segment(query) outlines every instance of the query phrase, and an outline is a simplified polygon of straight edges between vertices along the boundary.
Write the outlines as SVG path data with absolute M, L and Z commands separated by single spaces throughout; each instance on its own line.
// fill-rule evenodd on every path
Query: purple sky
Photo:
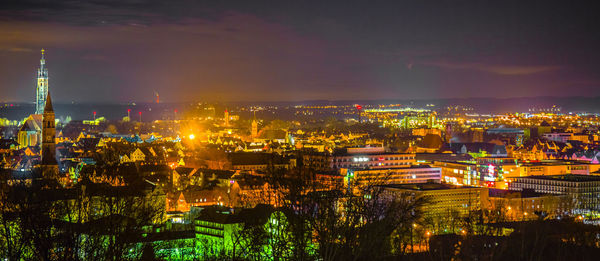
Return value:
M 108 102 L 151 101 L 155 90 L 165 102 L 208 100 L 234 101 L 251 100 L 258 101 L 324 99 L 397 99 L 476 97 L 570 96 L 595 96 L 600 82 L 598 8 L 570 2 L 534 1 L 504 1 L 492 5 L 483 1 L 313 1 L 63 1 L 55 1 L 9 0 L 0 9 L 0 101 L 33 101 L 34 95 L 35 71 L 39 63 L 39 49 L 46 48 L 52 96 L 59 102 Z

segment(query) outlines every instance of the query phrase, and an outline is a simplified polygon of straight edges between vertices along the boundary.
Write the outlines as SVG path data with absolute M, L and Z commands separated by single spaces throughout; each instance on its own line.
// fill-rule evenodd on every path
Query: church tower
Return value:
M 229 113 L 227 109 L 225 109 L 224 116 L 224 124 L 226 127 L 229 126 Z
M 255 113 L 254 111 L 253 121 L 252 119 L 251 126 L 251 137 L 254 138 L 258 137 L 258 124 Z
M 35 114 L 41 114 L 44 112 L 46 97 L 48 93 L 48 71 L 45 65 L 45 59 L 44 55 L 45 51 L 43 48 L 41 51 L 40 67 L 38 68 L 37 75 L 36 101 L 36 110 Z
M 48 92 L 43 112 L 42 127 L 42 136 L 41 159 L 41 163 L 42 177 L 47 179 L 50 178 L 55 178 L 58 174 L 58 165 L 56 159 L 55 137 L 56 133 L 55 126 L 55 115 L 52 104 L 50 95 Z

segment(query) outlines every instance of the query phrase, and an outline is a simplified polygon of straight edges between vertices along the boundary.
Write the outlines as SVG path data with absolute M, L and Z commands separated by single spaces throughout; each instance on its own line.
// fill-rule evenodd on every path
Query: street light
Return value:
M 426 243 L 427 251 L 429 251 L 429 241 L 431 233 L 430 231 L 426 231 L 425 236 L 426 234 Z

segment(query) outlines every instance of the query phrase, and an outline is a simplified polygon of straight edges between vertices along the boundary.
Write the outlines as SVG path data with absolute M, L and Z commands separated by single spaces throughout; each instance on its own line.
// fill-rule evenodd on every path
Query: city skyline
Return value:
M 600 33 L 595 29 L 597 12 L 592 5 L 561 1 L 527 2 L 511 0 L 498 2 L 406 0 L 396 1 L 333 1 L 63 0 L 7 0 L 0 3 L 0 260 L 316 260 L 597 260 L 600 255 L 600 96 L 596 91 L 600 81 Z
M 0 14 L 0 29 L 9 35 L 0 40 L 0 93 L 5 101 L 28 102 L 35 96 L 35 69 L 39 60 L 39 49 L 47 49 L 49 83 L 58 102 L 111 102 L 152 101 L 156 91 L 164 102 L 182 102 L 203 100 L 238 101 L 276 101 L 382 99 L 436 99 L 466 97 L 480 97 L 589 96 L 598 84 L 596 55 L 593 51 L 597 43 L 591 8 L 554 2 L 541 5 L 512 2 L 490 5 L 470 3 L 437 4 L 416 2 L 365 4 L 310 3 L 306 4 L 256 2 L 252 4 L 229 2 L 212 3 L 176 2 L 167 6 L 159 2 L 138 1 L 101 3 L 83 2 L 46 3 L 35 1 L 7 2 Z

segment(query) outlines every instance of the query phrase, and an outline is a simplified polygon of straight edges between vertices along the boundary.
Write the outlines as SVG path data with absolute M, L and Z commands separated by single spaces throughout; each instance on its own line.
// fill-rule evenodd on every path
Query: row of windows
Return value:
M 439 176 L 441 176 L 441 173 L 434 171 L 430 171 L 432 172 L 411 173 L 403 173 L 393 172 L 389 173 L 369 172 L 354 172 L 354 176 L 361 177 L 390 177 L 395 176 L 393 177 L 402 176 L 421 176 L 425 175 L 432 174 Z
M 434 174 L 430 175 L 393 175 L 389 176 L 369 175 L 361 175 L 357 177 L 357 179 L 366 180 L 375 180 L 379 179 L 384 180 L 396 180 L 417 179 L 440 179 L 441 175 L 437 174 Z
M 412 163 L 408 162 L 398 162 L 394 163 L 373 163 L 353 164 L 340 164 L 336 166 L 343 168 L 354 167 L 364 167 L 383 166 L 400 166 L 409 165 Z
M 195 230 L 200 233 L 202 234 L 216 236 L 223 237 L 224 235 L 224 234 L 223 230 L 209 228 L 198 226 L 197 226 Z
M 393 160 L 414 160 L 414 157 L 406 156 L 408 157 L 367 157 L 367 159 L 371 161 L 375 161 L 386 160 L 386 161 Z M 335 158 L 334 157 L 333 162 L 353 162 L 354 160 L 354 158 Z
M 379 170 L 371 171 L 364 171 L 358 170 L 360 171 L 354 171 L 355 175 L 403 175 L 422 174 L 426 174 L 433 173 L 440 174 L 441 176 L 441 172 L 439 169 L 427 170 L 418 170 L 410 169 L 407 171 L 402 171 L 402 169 L 398 170 L 390 171 L 377 171 Z
M 224 225 L 219 223 L 205 221 L 203 220 L 196 220 L 196 222 L 195 223 L 200 226 L 214 228 L 223 229 L 224 227 Z
M 525 179 L 517 179 L 512 183 L 515 184 L 526 184 L 543 185 L 547 185 L 565 187 L 596 187 L 600 186 L 600 182 L 572 182 L 564 181 L 552 180 L 548 180 L 532 179 L 529 178 Z
M 565 193 L 577 193 L 596 192 L 596 193 L 600 192 L 600 187 L 575 188 L 562 186 L 543 185 L 537 184 L 513 184 L 513 187 L 518 188 L 528 188 L 533 189 L 537 191 L 548 191 L 552 193 L 560 192 Z

